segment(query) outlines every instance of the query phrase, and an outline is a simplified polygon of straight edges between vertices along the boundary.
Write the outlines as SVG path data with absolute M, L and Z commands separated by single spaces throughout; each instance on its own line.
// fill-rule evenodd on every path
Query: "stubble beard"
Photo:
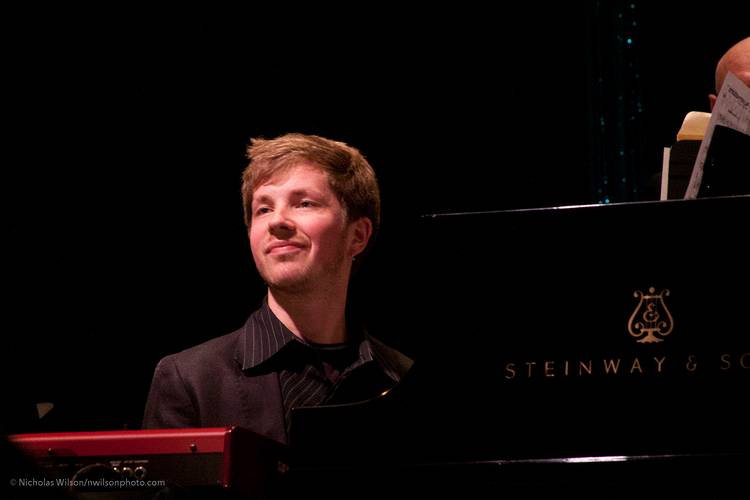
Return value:
M 297 294 L 309 291 L 314 284 L 314 277 L 308 265 L 293 262 L 275 263 L 271 271 L 261 271 L 261 276 L 270 289 L 279 291 L 285 293 L 292 293 Z
M 302 294 L 314 292 L 319 292 L 329 289 L 342 279 L 341 274 L 345 272 L 346 257 L 342 251 L 333 261 L 325 263 L 323 267 L 315 267 L 306 262 L 287 261 L 274 263 L 271 269 L 260 271 L 261 277 L 270 289 L 287 294 Z M 348 281 L 348 276 L 344 279 Z

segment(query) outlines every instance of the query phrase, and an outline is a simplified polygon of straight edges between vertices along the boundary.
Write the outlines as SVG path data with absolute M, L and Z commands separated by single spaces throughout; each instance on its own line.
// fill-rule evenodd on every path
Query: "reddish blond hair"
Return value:
M 252 216 L 252 198 L 256 189 L 275 175 L 296 165 L 301 162 L 308 162 L 317 166 L 326 173 L 331 187 L 346 211 L 347 220 L 352 221 L 366 216 L 372 223 L 374 236 L 380 223 L 380 194 L 375 172 L 359 150 L 342 142 L 330 140 L 319 136 L 291 133 L 270 140 L 259 138 L 252 139 L 247 149 L 247 156 L 250 161 L 242 175 L 242 194 L 245 224 L 250 228 Z

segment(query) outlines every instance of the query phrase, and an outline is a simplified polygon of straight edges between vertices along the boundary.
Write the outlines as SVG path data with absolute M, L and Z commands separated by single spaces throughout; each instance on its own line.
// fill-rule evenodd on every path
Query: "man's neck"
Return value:
M 322 344 L 342 343 L 347 340 L 345 313 L 347 289 L 342 290 L 315 292 L 304 294 L 286 293 L 282 291 L 269 289 L 268 294 L 268 303 L 271 310 L 284 325 L 296 336 L 313 343 Z

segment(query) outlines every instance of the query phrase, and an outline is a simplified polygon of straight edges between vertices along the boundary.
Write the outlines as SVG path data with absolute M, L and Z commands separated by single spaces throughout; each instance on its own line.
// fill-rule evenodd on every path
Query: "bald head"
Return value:
M 734 73 L 746 85 L 750 86 L 750 37 L 742 40 L 730 48 L 719 61 L 717 65 L 715 77 L 716 85 L 716 91 L 719 91 L 728 72 Z
M 721 88 L 728 72 L 735 74 L 745 85 L 750 86 L 750 36 L 740 41 L 734 45 L 722 56 L 717 65 L 715 75 L 715 82 L 717 94 Z M 712 110 L 716 99 L 716 95 L 710 95 L 709 97 Z

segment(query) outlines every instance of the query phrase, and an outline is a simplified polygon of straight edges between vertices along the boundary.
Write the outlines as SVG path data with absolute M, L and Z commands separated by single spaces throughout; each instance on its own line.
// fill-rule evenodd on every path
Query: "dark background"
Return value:
M 652 200 L 656 190 L 648 181 L 660 167 L 662 147 L 670 144 L 687 110 L 707 110 L 715 63 L 726 48 L 748 35 L 746 17 L 730 2 L 694 4 L 589 1 L 571 5 L 505 6 L 484 10 L 456 4 L 438 8 L 374 7 L 357 9 L 181 7 L 173 11 L 72 9 L 7 12 L 4 18 L 4 162 L 6 315 L 4 371 L 6 432 L 137 428 L 154 366 L 160 357 L 235 329 L 257 305 L 263 294 L 245 238 L 239 189 L 248 138 L 300 131 L 345 141 L 363 150 L 381 179 L 384 225 L 371 261 L 353 288 L 360 301 L 378 305 L 370 315 L 376 334 L 408 353 L 414 346 L 392 326 L 394 313 L 386 308 L 389 287 L 419 287 L 410 278 L 410 265 L 428 250 L 409 238 L 422 213 Z M 33 424 L 25 411 L 41 400 L 57 405 L 43 425 Z

